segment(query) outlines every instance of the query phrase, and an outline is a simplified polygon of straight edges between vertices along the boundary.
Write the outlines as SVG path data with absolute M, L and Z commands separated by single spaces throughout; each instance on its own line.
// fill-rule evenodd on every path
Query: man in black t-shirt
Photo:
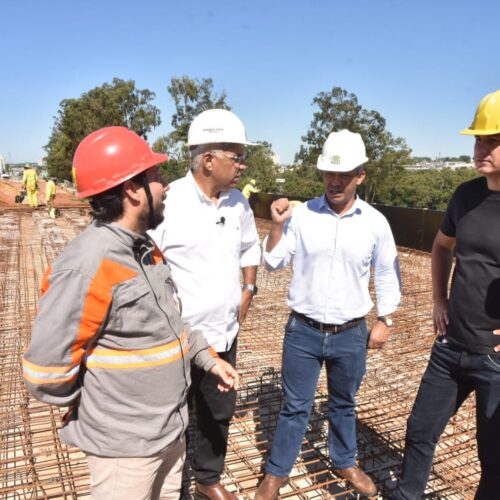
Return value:
M 476 393 L 478 454 L 481 465 L 481 477 L 475 499 L 496 500 L 500 498 L 500 89 L 482 99 L 477 109 L 472 126 L 461 133 L 475 136 L 474 160 L 476 168 L 482 176 L 459 186 L 450 201 L 442 225 L 435 238 L 432 250 L 433 322 L 437 337 L 407 425 L 405 452 L 401 476 L 393 499 L 421 499 L 430 473 L 435 448 L 440 436 L 448 422 L 472 391 Z M 453 250 L 457 257 L 449 296 L 447 287 L 453 260 Z

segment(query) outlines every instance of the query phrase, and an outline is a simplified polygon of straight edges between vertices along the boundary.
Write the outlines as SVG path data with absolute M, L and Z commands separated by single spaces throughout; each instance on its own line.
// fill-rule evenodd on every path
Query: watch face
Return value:
M 387 326 L 389 327 L 393 325 L 393 321 L 391 318 L 382 316 L 380 317 L 376 318 Z

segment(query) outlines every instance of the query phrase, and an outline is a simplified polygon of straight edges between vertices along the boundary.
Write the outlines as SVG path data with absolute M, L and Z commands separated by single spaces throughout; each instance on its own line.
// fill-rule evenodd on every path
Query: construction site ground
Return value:
M 10 198 L 0 208 L 0 425 L 1 442 L 0 498 L 12 499 L 73 498 L 90 498 L 89 476 L 84 455 L 79 450 L 62 445 L 57 433 L 64 410 L 38 402 L 29 395 L 23 383 L 21 371 L 21 355 L 29 340 L 43 273 L 73 237 L 83 230 L 88 222 L 87 207 L 69 195 L 67 199 L 75 206 L 61 209 L 58 219 L 50 220 L 46 210 L 14 207 Z M 360 465 L 376 480 L 382 499 L 392 491 L 401 465 L 406 424 L 434 339 L 431 316 L 430 255 L 399 247 L 403 292 L 401 307 L 395 315 L 391 336 L 385 349 L 369 351 L 366 376 L 358 395 L 357 424 Z M 238 368 L 243 381 L 238 394 L 237 410 L 231 425 L 228 452 L 223 483 L 241 499 L 252 499 L 263 472 L 263 465 L 272 441 L 281 402 L 280 373 L 283 328 L 289 313 L 286 302 L 290 273 L 287 269 L 270 274 L 260 267 L 258 273 L 259 290 L 239 336 Z M 475 404 L 471 397 L 450 422 L 439 442 L 427 491 L 429 498 L 464 499 L 473 497 L 480 473 L 475 440 Z M 292 472 L 289 484 L 281 490 L 281 498 L 298 499 L 355 498 L 354 492 L 333 472 L 327 449 L 327 410 L 328 398 L 324 373 L 319 382 L 309 424 L 300 455 Z M 257 224 L 262 238 L 270 223 L 258 219 Z M 192 487 L 186 470 L 187 498 Z M 60 203 L 67 195 L 62 195 L 55 200 Z M 374 318 L 372 312 L 368 319 L 369 324 Z

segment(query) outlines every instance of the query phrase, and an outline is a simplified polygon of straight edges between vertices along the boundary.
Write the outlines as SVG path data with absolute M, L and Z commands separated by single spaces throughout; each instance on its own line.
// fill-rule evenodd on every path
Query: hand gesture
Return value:
M 272 222 L 282 224 L 291 217 L 292 211 L 293 206 L 292 206 L 287 198 L 281 198 L 276 200 L 272 203 L 270 207 Z
M 219 378 L 219 383 L 217 387 L 219 391 L 223 392 L 227 392 L 232 389 L 237 390 L 239 387 L 239 376 L 237 372 L 232 365 L 225 361 L 220 358 L 215 359 L 216 364 L 210 369 L 210 373 L 214 375 Z

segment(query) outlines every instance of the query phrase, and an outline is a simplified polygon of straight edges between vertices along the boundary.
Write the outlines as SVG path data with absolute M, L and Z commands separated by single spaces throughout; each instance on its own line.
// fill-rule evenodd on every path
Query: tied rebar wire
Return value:
M 89 475 L 83 453 L 60 442 L 58 432 L 65 411 L 36 401 L 28 393 L 22 381 L 21 355 L 29 340 L 43 273 L 75 235 L 82 231 L 89 220 L 83 209 L 63 209 L 59 218 L 54 221 L 41 211 L 2 211 L 0 226 L 0 451 L 0 498 L 13 499 L 78 498 L 90 496 Z M 430 256 L 426 253 L 400 248 L 399 253 L 404 288 L 401 307 L 395 315 L 390 339 L 385 349 L 369 352 L 366 375 L 358 396 L 357 426 L 360 465 L 374 478 L 382 496 L 388 495 L 394 487 L 401 463 L 406 424 L 434 339 L 431 316 Z M 269 274 L 260 266 L 258 273 L 259 294 L 255 298 L 239 336 L 238 370 L 242 378 L 242 386 L 238 394 L 237 409 L 230 428 L 229 446 L 223 483 L 242 499 L 251 499 L 262 476 L 265 459 L 271 445 L 282 400 L 280 374 L 283 329 L 289 313 L 286 302 L 290 273 L 288 269 Z M 327 450 L 327 413 L 328 395 L 324 370 L 320 378 L 306 434 L 299 457 L 291 474 L 289 483 L 281 489 L 281 498 L 319 499 L 330 498 L 355 498 L 355 494 L 343 480 L 335 475 Z M 475 439 L 475 403 L 471 397 L 448 425 L 438 445 L 427 492 L 431 497 L 445 499 L 465 499 L 473 497 L 480 475 Z M 259 232 L 262 238 L 269 228 L 269 221 L 257 220 Z M 189 498 L 193 481 L 187 484 L 185 497 Z M 373 312 L 368 319 L 368 325 L 375 319 Z M 186 479 L 192 479 L 186 466 Z

